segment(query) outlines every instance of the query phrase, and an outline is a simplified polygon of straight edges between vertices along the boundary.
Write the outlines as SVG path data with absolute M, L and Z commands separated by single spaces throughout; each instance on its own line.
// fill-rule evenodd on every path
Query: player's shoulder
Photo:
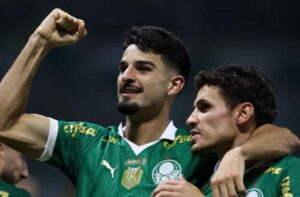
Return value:
M 282 162 L 287 163 L 296 163 L 300 164 L 300 158 L 296 156 L 292 155 L 289 155 L 285 156 L 282 160 Z
M 99 135 L 111 133 L 112 134 L 117 134 L 118 130 L 119 129 L 115 126 L 103 126 L 98 124 L 85 121 L 66 121 L 58 120 L 59 130 L 61 130 L 72 135 L 77 135 L 78 133 L 83 134 L 94 136 Z
M 287 160 L 285 161 L 294 165 L 292 166 L 297 166 L 298 170 L 300 167 L 300 158 L 296 156 L 291 155 L 287 155 L 285 159 Z
M 285 172 L 298 171 L 298 170 L 300 166 L 300 159 L 297 157 L 292 155 L 288 155 L 284 157 L 277 162 L 273 166 L 281 169 Z
M 0 194 L 3 196 L 8 196 L 25 197 L 29 197 L 31 196 L 30 193 L 25 190 L 21 188 L 16 187 L 14 184 L 10 184 L 1 179 L 0 180 Z

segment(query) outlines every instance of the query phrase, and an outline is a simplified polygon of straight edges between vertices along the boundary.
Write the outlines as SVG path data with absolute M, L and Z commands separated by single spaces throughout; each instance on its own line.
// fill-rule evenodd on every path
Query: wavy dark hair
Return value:
M 248 65 L 227 65 L 200 71 L 196 76 L 194 83 L 198 92 L 204 85 L 210 86 L 214 86 L 219 88 L 222 95 L 223 95 L 228 106 L 232 108 L 236 107 L 239 103 L 246 102 L 250 102 L 254 106 L 255 114 L 256 125 L 259 126 L 266 123 L 272 123 L 277 115 L 277 110 L 275 98 L 273 91 L 273 83 L 261 72 L 257 70 L 254 66 Z
M 173 33 L 164 29 L 160 27 L 152 26 L 134 26 L 125 31 L 124 40 L 124 49 L 126 49 L 129 45 L 134 44 L 142 51 L 145 53 L 150 53 L 158 54 L 162 56 L 162 61 L 167 65 L 179 72 L 185 79 L 187 81 L 190 71 L 191 63 L 188 51 L 181 40 Z

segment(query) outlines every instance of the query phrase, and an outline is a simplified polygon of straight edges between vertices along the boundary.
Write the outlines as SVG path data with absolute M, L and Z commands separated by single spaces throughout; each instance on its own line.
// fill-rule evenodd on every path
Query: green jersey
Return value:
M 0 179 L 0 197 L 29 197 L 31 196 L 26 190 L 18 188 L 16 186 L 12 184 L 10 184 L 6 182 L 5 181 Z
M 213 170 L 215 156 L 211 155 L 206 155 L 204 160 L 203 156 L 195 155 L 191 154 L 191 137 L 188 131 L 181 129 L 177 129 L 171 122 L 159 140 L 140 146 L 135 145 L 124 137 L 122 125 L 119 128 L 112 126 L 106 128 L 98 125 L 84 122 L 70 122 L 58 121 L 51 119 L 50 132 L 45 151 L 41 159 L 60 168 L 71 180 L 75 184 L 77 196 L 120 196 L 124 197 L 129 196 L 145 196 L 149 197 L 158 184 L 171 180 L 177 179 L 181 174 L 188 180 L 196 185 L 200 185 L 206 182 Z
M 278 161 L 256 167 L 247 172 L 244 178 L 245 185 L 247 189 L 247 197 L 300 197 L 300 159 L 289 155 Z M 212 196 L 210 184 L 206 184 L 203 188 L 203 193 L 207 196 Z

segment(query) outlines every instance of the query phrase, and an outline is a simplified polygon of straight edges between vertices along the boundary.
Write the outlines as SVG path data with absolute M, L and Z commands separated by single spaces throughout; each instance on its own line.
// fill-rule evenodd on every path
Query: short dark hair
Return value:
M 163 60 L 166 65 L 170 66 L 180 73 L 185 79 L 187 81 L 190 71 L 191 63 L 188 51 L 185 47 L 183 43 L 175 34 L 160 27 L 152 26 L 134 26 L 125 31 L 124 42 L 124 48 L 126 49 L 129 45 L 134 44 L 142 51 L 145 53 L 153 52 L 152 53 L 161 55 Z
M 267 79 L 265 75 L 261 72 L 257 70 L 254 66 L 244 65 L 227 65 L 200 71 L 195 78 L 195 84 L 198 92 L 205 85 L 218 87 L 220 89 L 220 93 L 224 96 L 226 102 L 232 109 L 240 103 L 243 102 L 249 102 L 253 104 L 255 112 L 255 118 L 257 126 L 268 123 L 272 123 L 277 115 L 277 111 L 274 93 L 273 92 L 273 85 L 271 80 Z

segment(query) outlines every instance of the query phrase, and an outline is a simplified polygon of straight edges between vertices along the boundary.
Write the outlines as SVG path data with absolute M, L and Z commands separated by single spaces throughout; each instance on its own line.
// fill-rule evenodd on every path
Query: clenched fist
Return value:
M 87 32 L 84 21 L 80 19 L 78 19 L 65 12 L 60 9 L 56 8 L 46 17 L 36 30 L 35 33 L 42 37 L 47 43 L 48 44 L 53 47 L 58 46 L 62 46 L 76 43 L 80 40 L 86 36 Z

